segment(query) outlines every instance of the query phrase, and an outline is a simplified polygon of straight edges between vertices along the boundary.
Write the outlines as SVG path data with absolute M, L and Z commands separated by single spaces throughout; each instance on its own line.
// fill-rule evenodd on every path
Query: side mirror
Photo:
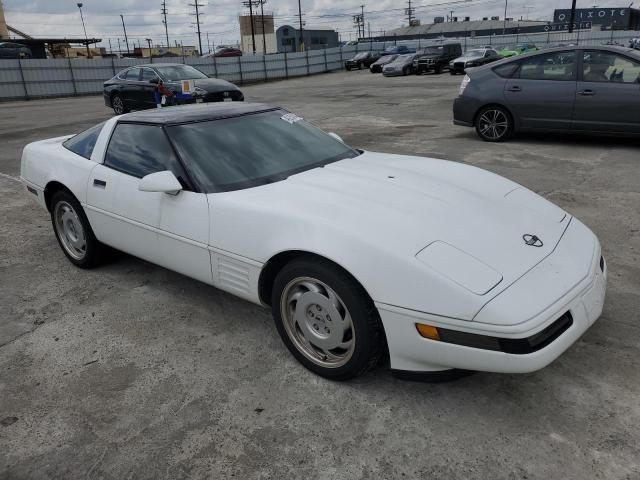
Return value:
M 328 135 L 341 142 L 342 143 L 344 143 L 343 139 L 340 136 L 333 132 L 329 132 Z
M 160 192 L 172 195 L 176 195 L 183 189 L 179 181 L 171 171 L 162 171 L 147 175 L 140 180 L 138 188 L 139 191 L 152 192 Z
M 156 77 L 149 80 L 149 83 L 154 84 L 158 84 L 159 82 L 159 78 Z

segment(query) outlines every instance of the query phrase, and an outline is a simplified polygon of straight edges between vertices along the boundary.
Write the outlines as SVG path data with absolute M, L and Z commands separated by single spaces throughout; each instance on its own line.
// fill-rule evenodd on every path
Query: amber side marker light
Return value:
M 426 338 L 439 341 L 440 340 L 440 336 L 437 328 L 433 326 L 428 325 L 419 323 L 416 323 L 416 327 L 420 335 Z

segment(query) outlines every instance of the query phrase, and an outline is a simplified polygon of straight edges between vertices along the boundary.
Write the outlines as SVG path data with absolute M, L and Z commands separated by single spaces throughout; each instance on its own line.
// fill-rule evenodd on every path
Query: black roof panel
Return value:
M 254 113 L 278 109 L 279 107 L 259 103 L 239 102 L 219 102 L 166 107 L 133 112 L 121 116 L 118 121 L 121 122 L 131 122 L 150 123 L 164 125 L 186 123 L 219 119 L 239 116 Z

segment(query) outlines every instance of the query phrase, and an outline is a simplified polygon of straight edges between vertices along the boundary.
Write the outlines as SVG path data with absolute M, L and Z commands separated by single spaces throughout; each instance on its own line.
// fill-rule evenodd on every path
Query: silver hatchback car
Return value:
M 640 135 L 640 52 L 629 48 L 610 46 L 574 46 L 549 49 L 496 62 L 485 66 L 469 69 L 460 87 L 459 95 L 455 100 L 453 110 L 455 124 L 474 128 L 484 141 L 497 142 L 506 140 L 517 131 L 543 130 L 598 133 L 620 135 Z

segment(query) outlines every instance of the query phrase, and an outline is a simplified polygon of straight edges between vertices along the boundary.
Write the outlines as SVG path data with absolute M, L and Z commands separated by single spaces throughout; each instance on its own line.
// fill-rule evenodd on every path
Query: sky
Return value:
M 103 38 L 101 45 L 109 48 L 109 38 L 113 51 L 117 50 L 118 38 L 124 50 L 124 36 L 120 15 L 123 14 L 129 42 L 146 44 L 146 39 L 151 38 L 154 44 L 167 44 L 161 12 L 162 0 L 84 0 L 82 9 L 88 37 Z M 342 40 L 356 39 L 352 16 L 360 11 L 360 5 L 364 4 L 365 21 L 373 36 L 407 24 L 404 11 L 407 1 L 387 0 L 300 0 L 305 27 L 333 28 L 339 32 Z M 8 24 L 34 37 L 84 37 L 84 34 L 76 0 L 2 0 Z M 218 44 L 234 44 L 239 42 L 238 14 L 249 13 L 240 0 L 197 0 L 200 5 L 203 52 Z M 504 16 L 505 0 L 412 0 L 416 16 L 424 24 L 432 22 L 434 16 L 446 16 L 453 10 L 453 15 L 460 17 L 470 16 L 472 20 L 490 16 Z M 181 42 L 185 45 L 198 45 L 193 4 L 196 0 L 166 0 L 168 30 L 170 43 Z M 507 0 L 507 16 L 517 19 L 551 20 L 554 8 L 570 8 L 572 0 Z M 287 24 L 298 26 L 298 4 L 296 0 L 265 0 L 264 13 L 273 13 L 276 27 Z M 613 1 L 577 0 L 578 8 L 616 6 L 628 6 L 630 0 Z

